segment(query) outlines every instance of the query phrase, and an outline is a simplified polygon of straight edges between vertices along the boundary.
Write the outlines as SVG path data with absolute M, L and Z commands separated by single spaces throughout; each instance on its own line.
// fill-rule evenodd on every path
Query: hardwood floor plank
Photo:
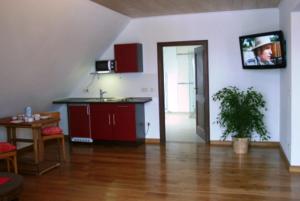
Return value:
M 185 143 L 168 143 L 164 146 L 149 144 L 137 146 L 103 145 L 92 145 L 72 144 L 69 150 L 67 162 L 60 167 L 41 176 L 24 175 L 24 188 L 20 201 L 27 201 L 100 201 L 162 201 L 186 201 L 202 200 L 219 201 L 282 201 L 300 201 L 300 174 L 291 174 L 286 167 L 284 159 L 280 154 L 279 148 L 270 148 L 252 147 L 247 155 L 241 156 L 235 155 L 230 147 L 215 146 L 211 147 L 205 144 Z

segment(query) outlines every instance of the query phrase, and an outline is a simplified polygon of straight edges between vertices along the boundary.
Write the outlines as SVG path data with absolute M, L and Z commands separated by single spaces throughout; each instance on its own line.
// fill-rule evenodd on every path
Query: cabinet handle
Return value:
M 110 114 L 108 114 L 108 121 L 109 125 L 111 125 Z
M 119 106 L 117 107 L 124 108 L 128 108 L 130 106 Z
M 115 118 L 115 114 L 113 114 L 113 125 L 117 124 L 116 123 Z
M 90 110 L 89 106 L 87 106 L 86 111 L 87 111 L 87 115 L 90 115 Z

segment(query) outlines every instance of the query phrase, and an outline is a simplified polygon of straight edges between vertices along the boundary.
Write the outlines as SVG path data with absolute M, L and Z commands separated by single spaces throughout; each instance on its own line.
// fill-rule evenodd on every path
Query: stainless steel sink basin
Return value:
M 133 102 L 137 100 L 137 98 L 133 97 L 129 97 L 125 98 L 122 98 L 121 101 L 126 102 Z
M 92 98 L 91 101 L 100 102 L 115 102 L 121 100 L 117 98 L 113 98 L 107 97 L 109 98 Z

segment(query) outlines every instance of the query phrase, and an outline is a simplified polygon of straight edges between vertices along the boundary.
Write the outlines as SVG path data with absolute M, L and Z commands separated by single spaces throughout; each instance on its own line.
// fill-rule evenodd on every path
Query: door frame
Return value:
M 209 111 L 209 74 L 208 69 L 209 71 L 208 64 L 208 41 L 206 40 L 198 40 L 194 41 L 185 41 L 163 42 L 158 42 L 157 45 L 157 49 L 158 71 L 158 79 L 159 101 L 159 115 L 160 137 L 160 143 L 163 144 L 166 142 L 166 136 L 165 113 L 165 103 L 164 96 L 165 98 L 164 85 L 164 77 L 163 54 L 163 47 L 181 46 L 185 46 L 200 45 L 204 47 L 204 56 L 203 60 L 204 74 L 204 96 L 206 101 L 204 107 L 205 113 L 206 113 L 205 117 L 207 120 L 208 125 L 207 126 L 207 131 L 208 139 L 206 143 L 209 144 L 210 140 L 210 134 Z

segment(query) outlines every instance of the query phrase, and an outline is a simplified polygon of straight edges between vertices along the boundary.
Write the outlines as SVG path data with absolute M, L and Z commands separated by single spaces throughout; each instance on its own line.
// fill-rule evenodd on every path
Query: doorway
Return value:
M 207 41 L 184 41 L 180 42 L 174 42 L 158 43 L 158 71 L 159 93 L 160 139 L 161 143 L 165 143 L 166 141 L 179 142 L 204 142 L 209 143 L 209 122 L 208 73 L 208 60 Z

